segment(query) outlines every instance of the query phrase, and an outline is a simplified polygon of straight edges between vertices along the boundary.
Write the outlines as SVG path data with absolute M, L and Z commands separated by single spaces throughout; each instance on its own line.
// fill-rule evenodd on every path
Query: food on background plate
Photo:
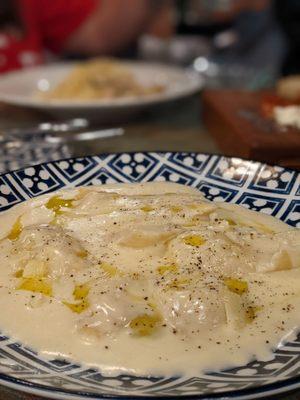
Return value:
M 262 106 L 263 115 L 274 120 L 282 127 L 288 127 L 300 129 L 300 75 L 293 76 L 289 76 L 281 79 L 277 82 L 275 94 L 268 94 L 264 96 L 263 95 Z
M 289 105 L 287 106 L 276 106 L 274 109 L 274 118 L 277 123 L 281 126 L 286 127 L 292 127 L 300 129 L 300 106 L 298 105 Z
M 139 82 L 137 78 L 127 65 L 123 62 L 111 59 L 103 59 L 101 58 L 79 63 L 66 77 L 63 81 L 57 84 L 57 86 L 45 93 L 39 92 L 38 96 L 43 99 L 52 100 L 84 100 L 107 99 L 112 99 L 128 97 L 134 97 L 147 96 L 163 92 L 165 87 L 159 84 L 146 85 Z
M 287 77 L 279 79 L 276 86 L 276 91 L 279 97 L 290 101 L 296 103 L 294 104 L 300 103 L 300 75 L 292 75 Z
M 273 350 L 283 342 L 294 338 L 299 329 L 300 291 L 300 231 L 272 217 L 254 212 L 237 205 L 209 202 L 195 189 L 168 183 L 146 183 L 142 184 L 122 184 L 82 187 L 47 194 L 18 205 L 0 215 L 0 308 L 0 328 L 2 332 L 49 357 L 61 357 L 97 367 L 106 375 L 129 373 L 140 375 L 196 375 L 205 370 L 213 370 L 245 364 L 254 358 L 271 359 Z

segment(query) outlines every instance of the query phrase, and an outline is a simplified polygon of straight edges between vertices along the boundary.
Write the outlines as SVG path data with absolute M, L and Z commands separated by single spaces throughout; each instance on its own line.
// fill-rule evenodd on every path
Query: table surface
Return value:
M 96 140 L 84 144 L 78 143 L 70 148 L 72 155 L 77 156 L 88 155 L 106 152 L 142 151 L 155 150 L 186 151 L 206 152 L 207 153 L 217 153 L 218 150 L 213 140 L 201 123 L 200 108 L 200 101 L 198 95 L 185 100 L 176 101 L 171 104 L 161 105 L 138 115 L 135 119 L 125 123 L 120 122 L 115 125 L 125 127 L 125 135 L 119 137 Z M 30 126 L 38 122 L 49 120 L 48 116 L 33 111 L 0 104 L 0 129 Z
M 191 98 L 160 106 L 144 112 L 133 120 L 116 125 L 124 127 L 125 133 L 123 136 L 92 141 L 84 144 L 80 143 L 70 146 L 70 151 L 72 156 L 80 156 L 110 152 L 145 151 L 157 150 L 180 151 L 191 151 L 209 153 L 220 153 L 220 151 L 210 135 L 201 122 L 201 106 L 199 96 L 193 96 Z M 23 127 L 27 127 L 42 121 L 48 121 L 49 117 L 31 110 L 27 110 L 0 104 L 0 129 Z M 17 397 L 4 389 L 0 390 L 0 400 L 27 400 L 37 398 L 21 394 Z M 274 397 L 274 399 L 287 400 L 300 400 L 300 392 L 286 396 Z

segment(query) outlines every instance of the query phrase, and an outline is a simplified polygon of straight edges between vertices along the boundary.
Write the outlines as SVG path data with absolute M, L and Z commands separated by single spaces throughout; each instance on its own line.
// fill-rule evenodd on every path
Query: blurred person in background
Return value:
M 69 54 L 85 56 L 118 55 L 135 42 L 139 35 L 146 30 L 165 3 L 165 1 L 155 0 L 0 0 L 0 72 L 2 72 L 40 64 L 45 62 L 45 50 L 61 55 Z
M 176 35 L 165 40 L 144 36 L 140 43 L 140 54 L 144 59 L 175 63 L 184 66 L 192 66 L 203 77 L 206 87 L 235 87 L 255 89 L 272 85 L 278 74 L 284 51 L 284 41 L 272 11 L 272 0 L 176 0 L 175 18 L 176 22 Z

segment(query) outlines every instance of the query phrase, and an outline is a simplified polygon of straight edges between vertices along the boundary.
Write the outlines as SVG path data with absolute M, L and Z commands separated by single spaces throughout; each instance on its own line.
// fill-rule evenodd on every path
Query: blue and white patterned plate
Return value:
M 240 159 L 193 153 L 153 153 L 110 154 L 51 162 L 5 174 L 0 176 L 0 211 L 6 210 L 13 205 L 32 197 L 63 188 L 81 185 L 102 184 L 115 182 L 170 181 L 196 187 L 210 200 L 237 203 L 257 211 L 273 215 L 293 226 L 300 227 L 300 174 L 293 171 Z M 197 376 L 189 379 L 180 377 L 137 377 L 124 375 L 112 378 L 106 378 L 97 370 L 58 360 L 46 361 L 29 349 L 24 347 L 10 338 L 0 335 L 0 384 L 9 388 L 35 395 L 58 399 L 76 399 L 115 398 L 126 397 L 131 399 L 136 396 L 166 398 L 178 397 L 204 399 L 232 398 L 236 399 L 252 399 L 286 392 L 300 387 L 300 337 L 274 353 L 274 360 L 267 362 L 254 361 L 245 366 L 225 371 Z

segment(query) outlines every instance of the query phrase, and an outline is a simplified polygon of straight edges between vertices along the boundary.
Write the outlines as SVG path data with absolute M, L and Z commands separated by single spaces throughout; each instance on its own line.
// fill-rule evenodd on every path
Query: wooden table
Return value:
M 97 140 L 84 145 L 78 144 L 71 147 L 71 152 L 72 156 L 79 156 L 109 152 L 164 150 L 175 151 L 191 151 L 209 153 L 220 153 L 220 152 L 214 141 L 201 122 L 201 107 L 198 95 L 189 99 L 178 101 L 168 105 L 164 105 L 150 111 L 145 112 L 133 120 L 122 125 L 125 129 L 125 135 L 121 137 Z M 48 116 L 28 110 L 20 109 L 4 105 L 0 105 L 0 129 L 30 126 L 35 123 L 48 120 Z M 0 400 L 22 400 L 37 399 L 34 397 L 20 394 L 19 398 L 5 389 L 0 390 Z M 293 395 L 276 397 L 272 399 L 289 400 L 300 400 L 300 392 Z

